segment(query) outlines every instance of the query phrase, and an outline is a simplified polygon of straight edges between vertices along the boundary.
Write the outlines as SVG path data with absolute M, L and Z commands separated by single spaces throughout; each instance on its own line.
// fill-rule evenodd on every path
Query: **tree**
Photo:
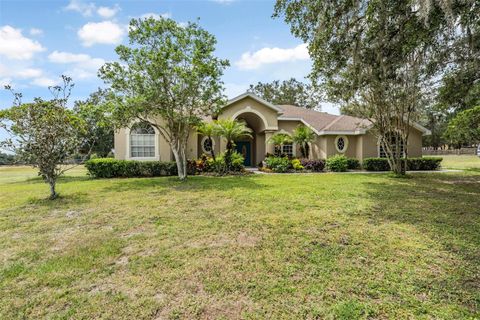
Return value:
M 277 156 L 281 156 L 282 152 L 282 149 L 283 145 L 292 143 L 293 141 L 291 136 L 285 133 L 277 133 L 273 135 L 272 135 L 268 141 L 270 143 L 274 145 L 274 149 L 276 157 Z
M 245 122 L 232 119 L 223 119 L 215 121 L 215 134 L 220 137 L 224 138 L 227 142 L 226 147 L 225 158 L 224 156 L 226 168 L 229 172 L 232 168 L 232 154 L 234 150 L 235 146 L 235 141 L 241 138 L 252 138 L 251 134 L 252 130 L 248 128 Z
M 295 128 L 292 137 L 293 142 L 299 144 L 301 153 L 303 158 L 309 158 L 309 152 L 310 148 L 309 144 L 315 140 L 315 134 L 312 129 L 304 125 L 300 125 Z
M 459 146 L 464 145 L 480 144 L 480 106 L 460 112 L 449 122 L 448 127 L 445 133 L 445 137 L 452 143 L 459 145 Z
M 202 134 L 203 136 L 207 137 L 208 140 L 211 147 L 210 153 L 214 161 L 216 160 L 215 155 L 212 136 L 216 135 L 215 134 L 216 127 L 214 123 L 210 123 L 202 122 L 197 128 L 198 133 Z
M 87 135 L 88 139 L 82 147 L 80 152 L 83 154 L 87 154 L 94 153 L 101 157 L 106 157 L 112 150 L 114 146 L 114 129 L 109 108 L 110 110 L 109 100 L 110 92 L 104 89 L 99 89 L 93 93 L 84 101 L 75 101 L 73 110 L 79 117 L 83 119 L 87 127 Z
M 330 100 L 346 105 L 357 114 L 372 122 L 371 132 L 378 137 L 381 145 L 385 151 L 391 168 L 396 174 L 405 174 L 408 149 L 402 154 L 402 145 L 406 147 L 412 122 L 425 102 L 422 98 L 431 86 L 430 81 L 439 71 L 445 58 L 438 53 L 438 48 L 447 44 L 454 31 L 452 14 L 448 7 L 449 2 L 393 0 L 379 1 L 371 0 L 351 1 L 347 0 L 335 1 L 276 0 L 274 17 L 283 16 L 286 22 L 290 24 L 292 33 L 308 44 L 309 52 L 313 62 L 313 67 L 310 77 L 314 83 L 320 87 Z
M 248 91 L 257 95 L 265 100 L 278 105 L 286 104 L 295 105 L 303 108 L 321 110 L 321 98 L 317 91 L 309 84 L 304 83 L 293 78 L 281 82 L 278 80 L 268 83 L 259 82 L 255 85 L 250 85 Z
M 50 187 L 50 199 L 57 199 L 56 184 L 58 177 L 72 167 L 63 165 L 76 154 L 84 142 L 80 137 L 80 133 L 84 133 L 86 126 L 82 119 L 75 115 L 73 111 L 67 108 L 66 104 L 73 85 L 70 78 L 63 76 L 63 86 L 50 87 L 55 99 L 49 100 L 35 99 L 33 103 L 21 103 L 21 94 L 14 93 L 15 97 L 14 106 L 8 109 L 0 111 L 0 126 L 10 134 L 12 137 L 2 142 L 0 146 L 14 151 L 17 157 L 26 163 L 31 165 L 39 170 L 39 174 Z M 13 90 L 8 85 L 7 90 Z
M 136 121 L 146 122 L 156 128 L 169 144 L 176 160 L 180 180 L 186 179 L 186 146 L 191 129 L 200 123 L 201 118 L 213 114 L 226 101 L 222 93 L 223 84 L 220 80 L 224 69 L 230 62 L 214 57 L 216 38 L 195 23 L 188 23 L 185 27 L 171 19 L 163 18 L 131 19 L 129 31 L 130 46 L 120 45 L 116 49 L 120 62 L 107 63 L 99 71 L 100 77 L 108 84 L 115 95 L 115 103 L 112 111 L 115 122 L 119 127 L 131 126 Z
M 11 154 L 7 154 L 0 152 L 0 165 L 10 165 L 14 164 L 15 160 L 15 156 Z

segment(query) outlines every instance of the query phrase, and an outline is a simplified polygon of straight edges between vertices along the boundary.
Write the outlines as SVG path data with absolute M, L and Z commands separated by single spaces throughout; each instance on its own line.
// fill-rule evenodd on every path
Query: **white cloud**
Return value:
M 43 72 L 42 70 L 37 68 L 13 67 L 9 67 L 5 65 L 1 64 L 0 65 L 0 77 L 12 79 L 12 78 L 25 79 L 33 78 L 42 76 Z
M 241 58 L 235 63 L 240 69 L 244 69 L 248 70 L 257 69 L 263 65 L 284 62 L 288 62 L 302 60 L 307 60 L 310 58 L 308 53 L 307 44 L 302 44 L 293 48 L 289 48 L 285 49 L 275 47 L 273 48 L 266 47 L 254 52 L 253 53 L 249 51 L 242 54 Z
M 78 12 L 84 16 L 92 16 L 93 12 L 95 12 L 96 8 L 96 7 L 94 3 L 87 3 L 80 0 L 71 0 L 68 5 L 64 8 L 67 11 L 74 11 Z
M 65 52 L 53 51 L 48 57 L 48 58 L 51 62 L 58 63 L 73 63 L 86 61 L 90 59 L 90 56 L 87 54 L 75 54 L 67 52 Z
M 43 34 L 43 30 L 36 28 L 31 28 L 29 32 L 31 34 L 29 35 L 36 36 L 41 35 Z
M 46 87 L 53 86 L 57 84 L 58 84 L 58 80 L 56 80 L 46 77 L 40 77 L 36 78 L 30 83 L 37 86 Z
M 23 36 L 20 29 L 16 29 L 8 25 L 0 27 L 0 55 L 3 55 L 10 59 L 23 60 L 27 60 L 32 58 L 35 53 L 40 52 L 46 50 L 38 41 L 32 40 Z
M 159 20 L 157 19 L 164 18 L 170 18 L 172 17 L 171 13 L 167 12 L 165 13 L 158 14 L 156 13 L 146 13 L 140 16 L 140 18 L 144 19 L 149 18 L 153 18 Z
M 7 84 L 11 84 L 14 80 L 19 79 L 23 80 L 27 79 L 31 80 L 30 84 L 38 86 L 45 87 L 56 85 L 59 82 L 46 76 L 43 70 L 37 68 L 33 68 L 17 66 L 8 66 L 0 64 L 0 77 L 2 85 Z
M 111 18 L 116 15 L 120 8 L 118 5 L 113 6 L 115 7 L 99 7 L 97 10 L 97 14 L 103 18 Z
M 125 29 L 120 25 L 110 21 L 97 22 L 99 23 L 91 22 L 86 24 L 80 28 L 77 33 L 82 42 L 83 45 L 88 47 L 97 44 L 117 44 L 121 42 L 123 37 L 125 33 Z
M 72 68 L 66 71 L 65 73 L 75 79 L 83 79 L 95 77 L 99 68 L 105 63 L 105 60 L 100 58 L 93 58 L 87 54 L 77 54 L 66 52 L 53 51 L 48 57 L 49 61 L 54 63 L 63 64 L 71 64 Z

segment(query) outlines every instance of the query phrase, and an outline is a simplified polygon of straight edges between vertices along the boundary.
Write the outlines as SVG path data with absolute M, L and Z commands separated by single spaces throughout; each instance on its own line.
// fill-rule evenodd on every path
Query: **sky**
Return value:
M 223 78 L 226 96 L 232 98 L 246 91 L 250 84 L 293 78 L 304 81 L 312 65 L 305 43 L 290 34 L 289 26 L 280 19 L 272 19 L 274 1 L 260 0 L 226 0 L 170 1 L 156 0 L 104 1 L 60 0 L 50 1 L 0 0 L 0 85 L 10 84 L 17 91 L 23 93 L 25 103 L 34 97 L 50 98 L 48 86 L 58 83 L 62 74 L 71 76 L 75 84 L 70 101 L 84 99 L 99 87 L 105 86 L 97 76 L 97 69 L 106 62 L 117 60 L 114 48 L 120 44 L 128 44 L 128 24 L 130 19 L 152 16 L 157 17 L 161 16 L 173 19 L 180 23 L 199 20 L 199 24 L 217 38 L 216 56 L 230 61 L 231 66 L 226 69 Z M 0 89 L 0 108 L 10 107 L 12 100 L 11 93 Z M 324 104 L 321 110 L 338 115 L 338 109 L 330 104 Z

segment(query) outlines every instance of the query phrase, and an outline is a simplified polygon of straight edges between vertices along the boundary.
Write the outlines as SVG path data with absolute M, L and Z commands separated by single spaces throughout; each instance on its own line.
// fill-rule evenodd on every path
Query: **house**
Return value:
M 266 153 L 274 153 L 274 146 L 268 142 L 271 136 L 277 133 L 291 133 L 298 125 L 305 125 L 311 128 L 316 134 L 316 140 L 311 144 L 310 155 L 311 159 L 325 159 L 336 154 L 344 154 L 345 156 L 362 160 L 369 157 L 384 157 L 385 155 L 376 138 L 368 130 L 371 123 L 367 120 L 345 115 L 334 115 L 289 105 L 274 105 L 251 93 L 245 93 L 230 100 L 218 115 L 218 119 L 229 118 L 244 120 L 253 131 L 252 138 L 244 139 L 236 142 L 237 151 L 243 154 L 245 159 L 245 165 L 254 166 L 264 160 Z M 137 125 L 130 128 L 119 129 L 115 134 L 115 158 L 120 159 L 169 161 L 174 159 L 173 155 L 167 142 L 154 128 L 148 125 Z M 198 134 L 192 129 L 188 142 L 187 157 L 193 159 L 209 153 L 212 147 L 217 154 L 225 150 L 226 142 L 216 136 L 211 146 L 207 138 Z M 413 124 L 411 130 L 408 142 L 408 151 L 410 157 L 420 157 L 422 153 L 422 136 L 431 134 L 429 130 L 417 124 Z M 283 146 L 282 152 L 293 156 L 300 155 L 299 147 L 293 144 Z

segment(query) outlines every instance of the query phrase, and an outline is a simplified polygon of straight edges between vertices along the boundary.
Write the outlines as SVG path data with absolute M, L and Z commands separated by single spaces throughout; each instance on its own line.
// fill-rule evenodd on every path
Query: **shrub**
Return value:
M 204 154 L 199 159 L 195 161 L 195 169 L 197 173 L 216 172 L 214 173 L 223 174 L 227 173 L 227 169 L 224 157 L 224 153 L 220 153 L 216 158 L 215 161 L 209 156 Z M 231 156 L 232 165 L 231 166 L 232 172 L 240 172 L 244 170 L 244 159 L 242 155 L 237 152 L 233 152 Z
M 304 166 L 302 165 L 300 160 L 298 159 L 293 159 L 291 162 L 291 164 L 294 170 L 303 170 L 304 168 Z
M 143 177 L 166 176 L 177 175 L 177 170 L 176 163 L 174 162 L 148 161 L 144 162 L 129 160 L 118 160 L 110 158 L 99 158 L 95 159 L 92 159 L 85 162 L 85 166 L 91 176 L 98 178 L 130 177 Z
M 440 168 L 440 164 L 443 159 L 436 157 L 427 157 L 423 158 L 408 158 L 407 163 L 407 170 L 413 170 L 411 171 L 422 170 L 436 170 Z M 370 171 L 390 171 L 390 167 L 386 158 L 366 158 L 363 162 L 363 169 Z
M 317 160 L 301 159 L 301 163 L 305 170 L 313 171 L 314 172 L 320 172 L 324 170 L 325 166 L 325 161 L 323 160 Z
M 347 171 L 348 167 L 348 159 L 343 155 L 336 155 L 332 157 L 331 157 L 326 160 L 326 166 L 328 170 L 335 172 L 340 172 Z
M 425 157 L 421 158 L 409 158 L 407 161 L 407 169 L 415 171 L 416 170 L 436 170 L 440 168 L 441 160 L 442 162 L 443 158 L 435 157 Z
M 347 158 L 347 167 L 349 170 L 353 170 L 360 169 L 360 161 L 358 159 L 354 158 Z
M 273 171 L 278 173 L 282 173 L 286 172 L 293 167 L 288 157 L 278 157 L 272 156 L 265 159 L 266 166 Z
M 389 171 L 390 167 L 386 158 L 367 158 L 363 160 L 363 168 L 368 171 Z

